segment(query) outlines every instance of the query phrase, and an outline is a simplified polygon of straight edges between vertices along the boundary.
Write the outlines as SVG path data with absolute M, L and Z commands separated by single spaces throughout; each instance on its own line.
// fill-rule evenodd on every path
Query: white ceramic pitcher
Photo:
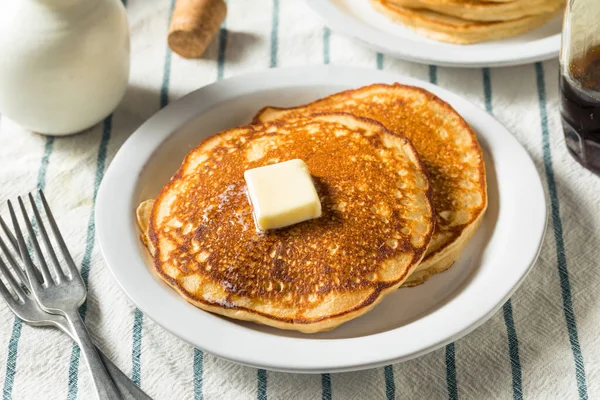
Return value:
M 122 99 L 128 82 L 130 61 L 129 28 L 125 9 L 120 0 L 1 0 L 0 5 L 0 48 L 2 52 L 0 59 L 0 113 L 26 128 L 39 133 L 55 135 L 68 135 L 91 127 L 109 115 Z

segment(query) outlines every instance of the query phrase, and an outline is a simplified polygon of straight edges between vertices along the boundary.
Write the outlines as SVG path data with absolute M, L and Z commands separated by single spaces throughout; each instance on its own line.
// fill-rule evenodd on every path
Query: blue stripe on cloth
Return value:
M 455 348 L 454 343 L 451 343 L 446 346 L 446 376 L 448 396 L 449 400 L 458 400 L 458 394 L 456 374 L 455 357 Z
M 279 15 L 279 0 L 273 0 L 272 15 L 271 41 L 270 45 L 270 68 L 276 67 L 278 62 L 278 37 Z
M 381 53 L 377 53 L 376 56 L 376 65 L 377 69 L 382 70 L 384 65 L 384 55 Z
M 257 379 L 258 383 L 257 388 L 257 400 L 267 400 L 267 371 L 263 369 L 259 369 L 258 371 L 257 369 Z
M 503 306 L 503 314 L 507 331 L 512 377 L 513 397 L 516 400 L 523 400 L 522 381 L 522 375 L 519 351 L 519 345 L 515 326 L 514 324 L 511 299 L 509 299 Z
M 519 344 L 516 329 L 514 323 L 511 300 L 509 299 L 503 306 L 503 312 L 504 320 L 507 332 L 508 343 L 512 377 L 513 398 L 516 400 L 520 400 L 523 398 L 522 385 L 522 375 L 519 351 Z M 486 111 L 491 114 L 493 114 L 492 100 L 492 89 L 490 72 L 489 68 L 485 68 L 482 70 L 483 78 L 484 96 Z
M 46 183 L 46 175 L 50 156 L 53 150 L 54 141 L 54 137 L 47 137 L 45 145 L 44 153 L 42 157 L 41 164 L 40 168 L 38 172 L 37 185 L 37 190 L 44 190 Z
M 19 339 L 20 339 L 22 327 L 22 322 L 19 318 L 15 316 L 12 329 L 11 335 L 8 346 L 8 352 L 6 364 L 6 372 L 3 390 L 3 400 L 12 400 L 12 393 L 14 385 L 14 379 L 17 371 L 16 366 Z
M 330 35 L 331 33 L 329 28 L 325 27 L 323 29 L 323 63 L 326 65 L 330 64 Z
M 203 373 L 204 359 L 204 355 L 202 351 L 198 349 L 194 349 L 193 367 L 194 377 L 194 400 L 203 400 Z
M 331 380 L 330 374 L 326 373 L 322 374 L 321 374 L 322 396 L 322 400 L 330 400 L 332 399 L 332 395 Z
M 483 68 L 482 71 L 483 78 L 484 98 L 486 111 L 491 114 L 493 114 L 492 99 L 492 94 L 491 79 L 490 72 L 489 68 Z
M 219 42 L 217 64 L 217 80 L 223 79 L 224 75 L 224 70 L 226 51 L 228 37 L 228 33 L 226 27 L 226 20 L 224 20 L 220 29 L 219 34 Z
M 171 59 L 172 53 L 169 47 L 167 46 L 164 60 L 163 73 L 163 79 L 161 87 L 160 98 L 160 108 L 165 107 L 168 103 L 169 99 L 168 96 L 170 80 Z M 169 15 L 169 19 L 172 14 L 175 4 L 175 0 L 171 0 L 170 10 Z
M 94 213 L 97 195 L 100 184 L 104 175 L 107 151 L 108 144 L 110 140 L 112 129 L 112 115 L 105 119 L 103 126 L 103 132 L 98 151 L 92 203 L 92 208 L 88 222 L 86 244 L 84 255 L 81 265 L 81 274 L 84 282 L 87 288 L 89 276 L 91 260 L 95 242 L 95 224 Z M 76 400 L 78 391 L 78 371 L 80 356 L 80 351 L 78 346 L 74 344 L 72 350 L 68 380 L 68 400 Z M 87 301 L 82 304 L 79 310 L 82 319 L 85 320 L 88 302 Z
M 562 224 L 560 213 L 560 207 L 552 163 L 548 122 L 546 103 L 546 92 L 544 80 L 544 73 L 542 64 L 538 62 L 535 65 L 542 133 L 543 151 L 543 157 L 548 189 L 551 202 L 551 212 L 554 229 L 554 235 L 556 246 L 558 268 L 563 304 L 563 308 L 571 347 L 575 363 L 575 372 L 579 395 L 580 399 L 587 399 L 588 395 L 584 362 L 579 342 L 575 316 L 573 308 L 571 289 L 565 251 Z
M 395 399 L 396 391 L 394 379 L 394 374 L 392 365 L 389 365 L 384 367 L 384 372 L 386 391 L 386 398 L 387 400 L 391 400 Z
M 429 82 L 437 85 L 437 67 L 433 65 L 430 65 L 429 68 Z
M 12 399 L 12 394 L 15 376 L 17 371 L 17 364 L 18 346 L 21 334 L 22 326 L 22 322 L 19 318 L 15 317 L 8 345 L 7 359 L 6 364 L 6 371 L 3 389 L 3 400 L 8 400 Z M 39 190 L 44 190 L 46 183 L 46 174 L 49 163 L 50 155 L 52 154 L 54 141 L 54 137 L 47 137 L 38 173 L 36 188 Z
M 132 380 L 139 388 L 141 385 L 141 347 L 142 337 L 143 319 L 144 315 L 137 307 L 134 312 L 134 322 L 132 330 L 133 334 L 132 354 Z

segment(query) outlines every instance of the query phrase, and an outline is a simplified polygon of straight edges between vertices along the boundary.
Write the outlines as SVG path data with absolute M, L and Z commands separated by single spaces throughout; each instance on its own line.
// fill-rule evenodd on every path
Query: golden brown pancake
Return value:
M 565 0 L 519 0 L 508 2 L 498 3 L 492 3 L 485 1 L 463 0 L 388 0 L 388 4 L 392 5 L 414 9 L 421 9 L 430 10 L 442 14 L 456 17 L 464 20 L 477 21 L 503 21 L 519 19 L 525 17 L 548 13 L 553 13 L 560 7 L 564 5 Z
M 339 93 L 303 106 L 285 109 L 268 107 L 258 113 L 253 122 L 260 123 L 287 119 L 319 112 L 333 112 L 342 111 L 379 121 L 390 130 L 408 137 L 416 149 L 428 173 L 433 190 L 433 202 L 437 217 L 436 230 L 425 257 L 415 273 L 405 283 L 410 286 L 422 283 L 432 275 L 446 270 L 454 263 L 482 220 L 487 204 L 485 170 L 481 150 L 475 135 L 468 124 L 451 106 L 424 89 L 397 84 L 376 84 Z
M 138 210 L 141 228 L 151 206 L 149 232 L 155 267 L 159 275 L 188 301 L 202 309 L 230 317 L 308 333 L 331 329 L 370 310 L 386 295 L 396 290 L 415 269 L 423 257 L 432 236 L 435 220 L 431 203 L 431 188 L 415 150 L 406 138 L 389 131 L 378 122 L 344 113 L 325 113 L 227 130 L 204 141 L 187 156 L 179 170 L 162 190 L 154 203 L 142 203 Z M 284 229 L 262 232 L 256 231 L 243 177 L 244 170 L 297 158 L 304 160 L 309 167 L 322 205 L 322 216 Z
M 376 9 L 393 20 L 402 24 L 418 33 L 433 39 L 454 44 L 470 44 L 513 37 L 529 31 L 541 26 L 554 17 L 558 11 L 545 13 L 523 17 L 518 19 L 506 21 L 473 21 L 443 14 L 424 9 L 414 9 L 395 5 L 386 0 L 370 0 Z

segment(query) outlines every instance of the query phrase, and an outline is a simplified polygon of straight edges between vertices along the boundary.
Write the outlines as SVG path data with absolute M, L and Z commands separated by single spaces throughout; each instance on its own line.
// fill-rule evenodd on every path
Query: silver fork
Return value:
M 42 191 L 40 191 L 40 197 L 52 231 L 65 260 L 64 265 L 68 273 L 64 272 L 59 262 L 32 195 L 28 196 L 37 222 L 38 230 L 47 251 L 54 265 L 53 276 L 42 252 L 35 232 L 22 199 L 18 196 L 18 201 L 39 266 L 39 278 L 25 242 L 24 236 L 12 205 L 8 200 L 8 206 L 20 252 L 32 293 L 42 309 L 50 313 L 64 315 L 73 335 L 82 352 L 90 370 L 93 382 L 100 400 L 107 400 L 120 399 L 120 395 L 101 360 L 82 320 L 78 310 L 85 300 L 87 292 L 84 281 L 71 256 L 62 237 Z
M 58 328 L 75 340 L 74 336 L 65 318 L 60 315 L 48 313 L 41 309 L 36 300 L 32 297 L 30 288 L 25 275 L 6 244 L 0 235 L 0 247 L 12 269 L 11 271 L 0 257 L 0 275 L 5 278 L 13 292 L 12 294 L 0 279 L 0 296 L 17 317 L 29 325 L 34 326 L 50 326 Z M 151 400 L 151 398 L 147 395 L 136 385 L 98 349 L 99 354 L 111 377 L 125 400 Z M 16 254 L 19 254 L 18 242 L 0 215 L 0 225 Z

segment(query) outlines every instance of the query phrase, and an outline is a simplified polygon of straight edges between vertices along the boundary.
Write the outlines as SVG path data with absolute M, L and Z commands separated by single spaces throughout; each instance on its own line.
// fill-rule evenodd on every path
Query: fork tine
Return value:
M 23 201 L 19 195 L 18 200 L 22 214 L 32 244 L 39 263 L 39 269 L 41 273 L 43 278 L 43 282 L 47 285 L 53 285 L 53 279 L 51 275 L 46 262 L 43 254 L 40 247 L 37 237 Z
M 11 218 L 16 236 L 22 260 L 25 267 L 25 271 L 27 275 L 31 288 L 34 292 L 42 290 L 41 283 L 38 279 L 35 272 L 36 271 L 25 243 L 25 240 L 21 230 L 12 204 L 9 199 L 7 202 Z
M 2 280 L 0 280 L 0 294 L 11 309 L 19 307 L 19 302 L 14 296 L 8 289 Z M 18 299 L 21 300 L 23 299 Z
M 5 255 L 9 263 L 18 275 L 22 282 L 27 282 L 27 278 L 24 272 L 19 265 L 6 245 L 6 244 L 2 238 L 1 236 L 0 238 L 0 248 Z M 17 253 L 18 251 L 18 246 L 17 248 Z
M 42 190 L 40 190 L 39 193 L 46 214 L 49 221 L 56 240 L 57 241 L 69 268 L 70 273 L 72 279 L 78 276 L 81 276 L 79 271 L 76 266 L 68 249 L 60 232 L 49 206 L 47 202 L 44 194 Z
M 46 230 L 44 224 L 34 200 L 34 199 L 31 193 L 29 193 L 28 196 L 38 225 L 39 231 L 42 237 L 45 247 L 49 254 L 55 267 L 54 270 L 58 278 L 58 282 L 63 281 L 66 277 L 61 267 Z
M 16 253 L 18 254 L 19 252 L 18 244 L 16 239 L 1 216 L 0 217 L 0 225 L 8 238 Z
M 5 278 L 15 293 L 19 298 L 23 299 L 25 295 L 21 286 L 17 280 L 11 272 L 8 267 L 0 257 L 0 272 Z

